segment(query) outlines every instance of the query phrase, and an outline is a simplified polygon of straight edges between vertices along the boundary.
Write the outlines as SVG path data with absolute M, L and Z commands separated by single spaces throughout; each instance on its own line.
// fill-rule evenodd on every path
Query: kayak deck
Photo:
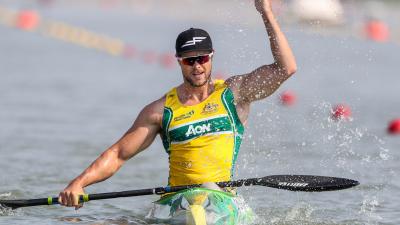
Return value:
M 155 202 L 153 207 L 147 217 L 148 219 L 170 224 L 203 225 L 225 225 L 250 224 L 255 220 L 255 215 L 251 209 L 251 208 L 246 205 L 242 197 L 226 192 L 203 188 L 192 188 L 168 195 Z

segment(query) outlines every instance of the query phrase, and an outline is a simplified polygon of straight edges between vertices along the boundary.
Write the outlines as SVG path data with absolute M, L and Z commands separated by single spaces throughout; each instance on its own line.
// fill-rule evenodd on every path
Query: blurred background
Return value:
M 191 27 L 205 28 L 211 35 L 216 51 L 213 66 L 213 77 L 221 79 L 249 72 L 261 65 L 273 62 L 266 33 L 261 19 L 250 0 L 162 0 L 0 0 L 0 199 L 11 199 L 43 197 L 56 195 L 103 151 L 117 140 L 130 126 L 142 108 L 182 82 L 181 73 L 174 56 L 175 39 L 180 32 Z M 260 217 L 258 224 L 400 224 L 399 178 L 400 116 L 400 75 L 397 69 L 400 57 L 400 1 L 394 0 L 297 0 L 287 1 L 273 0 L 274 11 L 294 51 L 299 70 L 271 97 L 253 104 L 237 166 L 235 178 L 263 176 L 278 174 L 311 174 L 352 178 L 360 181 L 361 185 L 353 189 L 324 193 L 296 193 L 259 187 L 241 188 L 240 193 Z M 24 208 L 14 211 L 0 208 L 0 224 L 152 224 L 144 218 L 157 196 L 131 198 L 91 202 L 78 211 L 57 206 Z M 166 184 L 168 175 L 168 157 L 157 138 L 151 147 L 131 160 L 111 179 L 87 188 L 88 193 L 116 191 L 162 186 Z

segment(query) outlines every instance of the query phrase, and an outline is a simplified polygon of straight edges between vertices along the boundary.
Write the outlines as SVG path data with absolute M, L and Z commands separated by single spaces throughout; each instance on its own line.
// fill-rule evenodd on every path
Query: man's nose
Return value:
M 193 67 L 197 67 L 201 68 L 201 64 L 197 61 L 195 61 L 193 65 Z

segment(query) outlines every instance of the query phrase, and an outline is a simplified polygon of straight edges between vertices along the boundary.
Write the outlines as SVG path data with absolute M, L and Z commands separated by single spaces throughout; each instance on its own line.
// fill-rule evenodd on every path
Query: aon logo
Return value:
M 185 135 L 188 137 L 192 135 L 196 135 L 205 133 L 206 132 L 210 132 L 211 130 L 211 125 L 209 122 L 208 124 L 198 125 L 196 126 L 190 125 Z

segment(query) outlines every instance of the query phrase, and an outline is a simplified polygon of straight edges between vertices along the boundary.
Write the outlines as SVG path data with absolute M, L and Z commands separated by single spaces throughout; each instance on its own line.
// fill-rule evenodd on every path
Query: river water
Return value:
M 362 183 L 357 187 L 346 190 L 318 193 L 300 193 L 261 187 L 240 188 L 239 192 L 260 217 L 258 224 L 330 224 L 400 224 L 400 204 L 399 153 L 400 137 L 387 135 L 386 128 L 389 121 L 400 116 L 400 78 L 397 67 L 400 57 L 400 46 L 394 42 L 378 43 L 354 37 L 307 32 L 295 25 L 286 25 L 282 27 L 287 36 L 298 60 L 298 72 L 273 95 L 266 99 L 253 104 L 236 171 L 236 178 L 256 177 L 277 174 L 309 174 L 352 178 Z M 0 199 L 39 198 L 56 195 L 103 151 L 117 140 L 130 126 L 138 113 L 144 105 L 158 98 L 183 80 L 178 67 L 166 68 L 156 61 L 144 60 L 139 55 L 129 58 L 117 57 L 43 35 L 39 32 L 28 32 L 5 26 L 0 27 Z M 229 9 L 208 7 L 210 15 L 201 17 L 167 17 L 158 9 L 144 5 L 132 14 L 123 9 L 113 10 L 97 7 L 54 4 L 45 8 L 22 1 L 5 1 L 7 7 L 13 9 L 37 7 L 43 18 L 61 21 L 124 40 L 144 54 L 151 55 L 174 51 L 174 43 L 177 33 L 191 26 L 202 27 L 211 32 L 215 47 L 214 72 L 230 75 L 245 73 L 272 60 L 263 25 L 250 4 L 236 2 Z M 58 206 L 31 207 L 12 211 L 1 209 L 0 224 L 149 224 L 145 217 L 157 195 L 89 202 L 79 211 Z M 108 180 L 86 188 L 87 193 L 105 192 L 156 187 L 166 185 L 168 172 L 167 157 L 158 138 L 152 146 L 128 162 L 118 173 Z M 352 120 L 336 122 L 330 118 L 331 106 L 343 102 L 352 108 Z M 284 90 L 293 90 L 297 95 L 297 104 L 287 108 L 279 104 L 277 95 Z M 231 19 L 230 23 L 209 20 L 212 14 Z M 243 15 L 233 9 L 243 8 Z

